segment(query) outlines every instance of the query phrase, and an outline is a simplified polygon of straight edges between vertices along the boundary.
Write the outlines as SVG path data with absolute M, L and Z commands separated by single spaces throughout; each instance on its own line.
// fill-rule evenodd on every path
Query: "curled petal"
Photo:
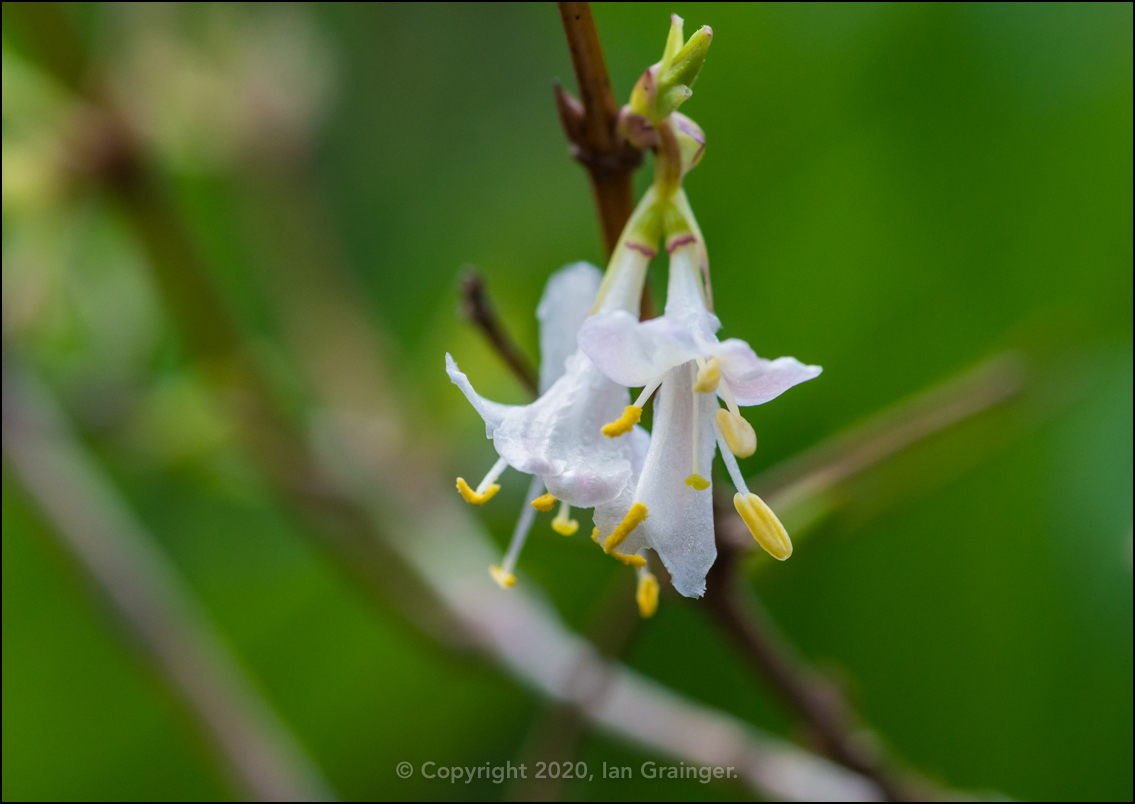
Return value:
M 638 387 L 646 385 L 674 367 L 701 355 L 691 332 L 666 316 L 641 323 L 631 314 L 621 310 L 597 314 L 585 321 L 579 332 L 578 342 L 580 348 L 604 374 L 619 384 L 628 387 Z
M 794 386 L 816 377 L 822 372 L 822 367 L 803 364 L 792 357 L 781 357 L 771 361 L 758 357 L 746 343 L 738 339 L 729 339 L 717 345 L 714 351 L 736 401 L 739 406 L 759 405 L 770 401 Z
M 486 424 L 486 438 L 492 439 L 496 430 L 501 424 L 510 411 L 517 409 L 517 406 L 507 405 L 491 401 L 480 396 L 473 388 L 466 375 L 459 370 L 455 361 L 450 354 L 446 352 L 446 371 L 451 380 L 463 393 Z
M 547 282 L 536 312 L 540 324 L 539 333 L 541 359 L 539 388 L 542 393 L 564 374 L 566 361 L 577 349 L 577 331 L 593 309 L 603 275 L 597 267 L 585 262 L 578 262 L 567 266 L 553 274 Z

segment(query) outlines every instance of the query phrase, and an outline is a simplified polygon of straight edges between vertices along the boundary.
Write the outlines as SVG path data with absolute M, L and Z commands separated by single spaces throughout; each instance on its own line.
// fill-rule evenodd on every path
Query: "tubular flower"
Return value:
M 501 405 L 478 395 L 449 353 L 446 357 L 447 372 L 486 423 L 486 436 L 492 440 L 500 457 L 475 488 L 460 477 L 456 488 L 469 503 L 483 505 L 499 491 L 498 478 L 509 466 L 534 476 L 505 560 L 490 572 L 501 586 L 511 586 L 515 581 L 513 570 L 537 510 L 548 511 L 560 500 L 560 511 L 551 526 L 568 536 L 579 527 L 570 517 L 571 506 L 590 507 L 613 500 L 632 479 L 632 442 L 607 439 L 600 433 L 602 423 L 620 414 L 629 400 L 628 390 L 607 378 L 574 344 L 579 325 L 594 307 L 600 284 L 600 270 L 584 262 L 564 268 L 550 278 L 538 309 L 542 360 L 540 378 L 541 397 L 525 406 Z M 633 249 L 624 249 L 625 264 L 620 267 L 631 275 L 644 273 L 649 256 Z M 637 311 L 638 298 L 632 302 L 618 284 L 607 293 L 608 310 L 624 305 Z
M 619 422 L 640 417 L 642 404 L 658 389 L 650 450 L 633 502 L 644 504 L 648 516 L 640 527 L 614 527 L 605 549 L 630 554 L 645 544 L 655 549 L 673 576 L 676 589 L 688 596 L 699 596 L 704 590 L 704 578 L 715 557 L 709 470 L 718 441 L 739 491 L 734 503 L 760 544 L 781 560 L 791 554 L 791 541 L 770 510 L 745 488 L 733 456 L 747 457 L 756 450 L 756 435 L 738 408 L 769 402 L 789 388 L 821 374 L 821 367 L 804 365 L 790 356 L 771 361 L 760 358 L 740 339 L 717 340 L 720 322 L 707 308 L 702 279 L 703 250 L 699 238 L 684 222 L 690 218 L 679 213 L 669 227 L 670 276 L 664 316 L 644 323 L 617 309 L 588 318 L 579 331 L 579 346 L 608 377 L 625 386 L 643 388 L 637 400 L 603 430 L 611 438 L 620 436 Z
M 709 405 L 700 404 L 693 389 L 696 373 L 693 363 L 686 363 L 666 371 L 654 403 L 653 426 L 641 473 L 633 490 L 611 505 L 597 507 L 595 514 L 598 541 L 606 552 L 633 566 L 645 566 L 642 550 L 648 546 L 657 553 L 670 574 L 674 587 L 684 596 L 699 597 L 704 593 L 706 574 L 716 558 L 712 497 L 709 481 L 690 483 L 700 470 L 708 476 L 715 448 L 712 411 Z

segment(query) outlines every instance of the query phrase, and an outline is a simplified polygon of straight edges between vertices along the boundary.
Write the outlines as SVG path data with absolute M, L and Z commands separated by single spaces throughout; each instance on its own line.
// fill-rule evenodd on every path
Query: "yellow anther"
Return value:
M 748 457 L 755 453 L 757 446 L 757 439 L 754 429 L 743 417 L 724 408 L 719 408 L 716 414 L 716 421 L 724 439 L 731 452 L 736 456 L 742 458 Z
M 478 506 L 483 505 L 491 499 L 500 489 L 500 485 L 495 483 L 491 484 L 484 492 L 479 494 L 468 485 L 464 479 L 459 477 L 456 482 L 457 489 L 467 502 Z
M 734 498 L 736 509 L 759 544 L 775 558 L 782 561 L 791 556 L 793 548 L 790 538 L 782 524 L 770 508 L 756 495 L 752 493 L 745 494 L 737 493 Z
M 560 510 L 552 522 L 552 528 L 558 533 L 565 536 L 570 536 L 577 532 L 579 525 L 577 520 L 569 518 L 570 507 L 566 502 L 561 505 Z
M 639 576 L 636 596 L 636 600 L 642 618 L 649 618 L 653 616 L 657 609 L 659 594 L 659 584 L 655 576 L 647 571 Z
M 705 364 L 699 368 L 693 388 L 693 392 L 704 393 L 710 393 L 716 391 L 720 380 L 721 374 L 716 358 L 710 358 Z
M 547 512 L 551 510 L 556 502 L 556 499 L 549 491 L 531 502 L 532 507 L 538 511 Z
M 634 405 L 628 405 L 619 419 L 603 426 L 601 430 L 602 434 L 610 438 L 614 438 L 631 431 L 636 424 L 641 420 L 642 408 Z
M 567 519 L 562 509 L 556 518 L 552 520 L 552 529 L 562 536 L 572 536 L 579 528 L 579 521 L 572 519 Z
M 599 529 L 595 526 L 591 535 L 592 540 L 597 544 L 600 544 L 599 535 Z
M 612 551 L 611 555 L 625 565 L 638 569 L 644 567 L 647 563 L 645 558 L 636 554 L 624 554 Z
M 684 481 L 686 485 L 690 486 L 699 491 L 708 489 L 711 483 L 699 474 L 695 473 L 687 477 L 685 481 Z
M 604 544 L 605 552 L 610 553 L 628 537 L 633 530 L 647 518 L 649 512 L 643 503 L 635 503 L 623 520 L 613 531 Z
M 494 565 L 489 568 L 489 572 L 494 581 L 503 589 L 509 588 L 515 585 L 516 581 L 516 576 L 511 573 L 506 573 L 500 565 Z

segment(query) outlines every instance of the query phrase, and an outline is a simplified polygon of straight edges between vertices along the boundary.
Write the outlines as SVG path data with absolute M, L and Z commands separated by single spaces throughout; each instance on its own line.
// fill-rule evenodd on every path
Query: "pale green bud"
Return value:
M 674 57 L 672 63 L 661 70 L 658 78 L 659 92 L 664 91 L 672 86 L 682 85 L 689 87 L 693 85 L 704 62 L 712 37 L 712 29 L 708 26 L 703 26 L 692 36 Z
M 659 73 L 665 72 L 673 65 L 675 58 L 682 49 L 684 41 L 683 30 L 684 20 L 676 14 L 671 14 L 671 27 L 669 32 L 662 59 L 658 64 Z
M 707 26 L 702 27 L 686 42 L 682 45 L 682 19 L 672 14 L 672 23 L 662 60 L 645 71 L 633 89 L 628 107 L 631 113 L 645 118 L 652 122 L 657 122 L 673 112 L 692 95 L 691 87 L 698 75 L 712 39 L 712 30 Z

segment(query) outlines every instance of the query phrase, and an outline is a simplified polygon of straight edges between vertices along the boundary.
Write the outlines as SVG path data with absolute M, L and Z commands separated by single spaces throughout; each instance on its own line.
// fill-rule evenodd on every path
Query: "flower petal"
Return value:
M 539 331 L 541 360 L 539 389 L 542 394 L 565 372 L 565 362 L 577 349 L 576 337 L 580 327 L 593 308 L 602 279 L 602 272 L 590 263 L 578 262 L 563 268 L 552 275 L 548 280 L 536 312 L 540 324 Z
M 510 410 L 494 433 L 494 444 L 499 454 L 513 467 L 523 472 L 542 475 L 549 492 L 573 506 L 591 507 L 617 498 L 631 477 L 630 441 L 607 438 L 601 434 L 602 425 L 618 417 L 629 402 L 627 390 L 608 379 L 584 354 L 578 352 L 567 360 L 567 372 L 532 404 Z
M 781 357 L 771 361 L 758 357 L 746 343 L 738 339 L 729 339 L 715 346 L 713 351 L 738 405 L 743 406 L 759 405 L 770 401 L 794 386 L 818 376 L 823 371 L 820 366 L 806 365 L 791 357 Z
M 649 450 L 635 497 L 646 505 L 649 517 L 639 527 L 648 545 L 658 553 L 670 574 L 674 588 L 687 597 L 699 597 L 704 594 L 706 574 L 716 559 L 712 487 L 699 491 L 684 483 L 692 470 L 694 426 L 698 427 L 699 469 L 703 475 L 709 477 L 716 446 L 713 417 L 718 407 L 715 398 L 691 392 L 697 366 L 690 363 L 672 370 L 665 378 L 654 401 L 654 423 Z M 624 546 L 619 552 L 630 552 Z
M 579 332 L 579 347 L 606 375 L 616 382 L 627 387 L 640 387 L 652 382 L 670 369 L 697 357 L 700 353 L 689 330 L 665 316 L 641 323 L 631 314 L 621 310 L 597 314 L 585 321 Z
M 494 402 L 481 397 L 473 388 L 466 375 L 458 369 L 456 362 L 447 351 L 446 356 L 446 370 L 452 382 L 457 385 L 484 421 L 486 425 L 486 438 L 493 439 L 495 430 L 500 425 L 508 413 L 518 407 Z

